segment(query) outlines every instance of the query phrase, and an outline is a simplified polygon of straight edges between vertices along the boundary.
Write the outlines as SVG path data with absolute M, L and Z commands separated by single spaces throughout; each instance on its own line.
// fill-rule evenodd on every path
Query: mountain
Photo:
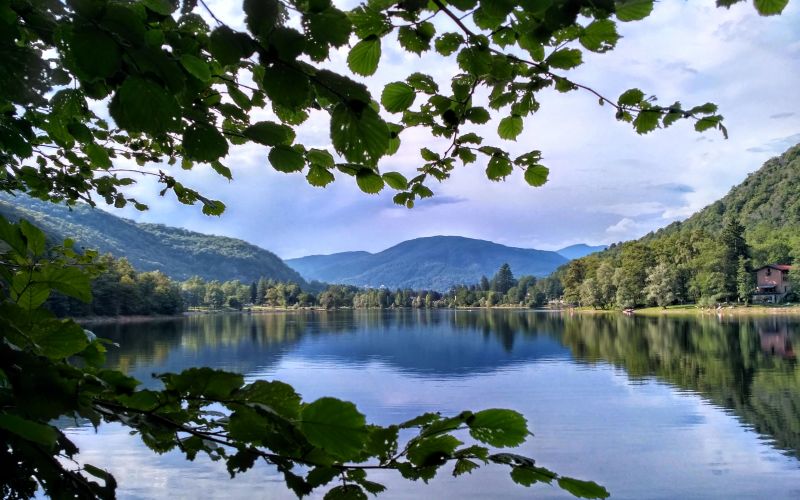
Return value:
M 285 261 L 307 280 L 316 280 L 334 283 L 376 287 L 448 290 L 452 285 L 477 283 L 482 276 L 491 277 L 503 263 L 508 263 L 516 276 L 524 275 L 545 276 L 569 260 L 555 252 L 510 247 L 487 241 L 454 236 L 435 236 L 409 240 L 377 253 L 359 252 L 347 252 L 328 255 L 314 255 Z
M 603 251 L 609 247 L 606 245 L 602 245 L 592 246 L 584 244 L 576 244 L 556 250 L 557 253 L 570 260 L 577 259 L 593 253 Z
M 236 279 L 246 283 L 257 280 L 262 276 L 281 281 L 289 281 L 304 284 L 303 278 L 273 253 L 239 239 L 205 234 L 158 224 L 137 223 L 82 204 L 70 207 L 41 201 L 22 195 L 14 197 L 0 193 L 0 214 L 12 220 L 24 218 L 39 226 L 53 242 L 59 242 L 68 237 L 76 241 L 76 247 L 90 248 L 119 257 L 126 257 L 138 271 L 160 270 L 174 279 L 181 280 L 197 275 L 207 280 L 219 280 L 224 281 Z

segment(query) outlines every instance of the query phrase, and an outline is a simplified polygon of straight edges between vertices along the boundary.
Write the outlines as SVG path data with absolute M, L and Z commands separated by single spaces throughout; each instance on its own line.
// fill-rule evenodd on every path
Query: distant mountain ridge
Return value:
M 608 249 L 608 245 L 600 245 L 592 246 L 585 244 L 576 244 L 562 248 L 555 251 L 559 254 L 570 260 L 576 259 L 598 252 Z
M 556 252 L 510 247 L 488 241 L 455 236 L 435 236 L 409 240 L 377 253 L 359 252 L 346 252 L 327 255 L 316 255 L 286 260 L 287 264 L 299 272 L 305 279 L 352 285 L 375 287 L 447 290 L 453 285 L 477 283 L 482 276 L 491 277 L 503 263 L 508 263 L 516 276 L 525 275 L 546 276 L 569 260 Z
M 239 239 L 205 234 L 159 224 L 137 223 L 82 204 L 69 208 L 65 206 L 37 200 L 24 195 L 12 196 L 0 192 L 0 213 L 12 220 L 24 218 L 41 227 L 53 241 L 58 242 L 67 237 L 72 238 L 78 247 L 96 249 L 103 253 L 110 253 L 117 257 L 126 257 L 138 271 L 159 270 L 176 280 L 184 280 L 196 275 L 208 280 L 224 281 L 237 279 L 247 283 L 257 280 L 262 276 L 280 281 L 306 284 L 301 276 L 273 253 Z

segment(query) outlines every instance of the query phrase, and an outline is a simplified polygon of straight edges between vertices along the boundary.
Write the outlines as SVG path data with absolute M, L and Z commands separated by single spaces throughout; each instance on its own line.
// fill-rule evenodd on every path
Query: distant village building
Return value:
M 772 303 L 777 303 L 782 301 L 791 290 L 791 285 L 788 278 L 789 271 L 793 269 L 791 265 L 777 264 L 770 264 L 762 267 L 756 270 L 756 276 L 757 286 L 755 294 L 751 297 L 753 302 Z

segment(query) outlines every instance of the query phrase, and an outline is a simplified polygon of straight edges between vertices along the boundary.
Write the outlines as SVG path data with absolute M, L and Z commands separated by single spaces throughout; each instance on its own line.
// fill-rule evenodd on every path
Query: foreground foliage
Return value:
M 499 140 L 516 140 L 524 130 L 524 119 L 539 110 L 538 94 L 547 89 L 588 92 L 641 135 L 686 119 L 699 131 L 725 129 L 714 103 L 685 107 L 679 102 L 664 105 L 640 89 L 628 89 L 613 99 L 567 77 L 569 70 L 582 65 L 584 52 L 604 53 L 613 49 L 620 38 L 616 23 L 644 20 L 653 11 L 655 0 L 603 0 L 510 2 L 501 0 L 413 1 L 371 0 L 346 13 L 326 0 L 244 0 L 244 32 L 223 24 L 203 2 L 159 0 L 131 1 L 85 0 L 4 0 L 0 5 L 0 57 L 4 74 L 0 81 L 0 141 L 5 168 L 0 176 L 0 189 L 24 191 L 43 200 L 93 201 L 95 195 L 118 208 L 130 203 L 143 210 L 147 206 L 124 193 L 136 174 L 152 175 L 183 204 L 202 203 L 204 213 L 218 215 L 226 208 L 221 201 L 211 200 L 177 180 L 168 170 L 175 165 L 187 170 L 199 163 L 208 164 L 223 177 L 232 178 L 233 170 L 222 162 L 233 146 L 250 143 L 268 147 L 267 162 L 279 172 L 303 172 L 311 185 L 324 186 L 335 180 L 334 171 L 353 177 L 362 191 L 375 194 L 387 186 L 398 191 L 393 201 L 411 207 L 415 199 L 431 196 L 430 181 L 447 179 L 457 164 L 483 163 L 488 180 L 503 180 L 518 167 L 529 185 L 540 186 L 547 181 L 548 169 L 541 164 L 542 152 L 535 149 L 515 157 L 477 133 L 497 113 L 496 135 Z M 378 97 L 357 80 L 379 70 L 383 45 L 395 38 L 403 50 L 422 57 L 432 53 L 455 60 L 459 69 L 442 88 L 431 75 L 416 73 L 386 85 Z M 404 132 L 420 126 L 442 143 L 439 149 L 421 148 L 419 173 L 410 179 L 397 172 L 380 172 L 380 159 L 398 152 Z M 296 132 L 312 113 L 327 114 L 333 151 L 301 144 Z M 333 71 L 324 64 L 331 52 L 350 44 L 347 63 L 352 76 Z M 754 0 L 755 8 L 763 15 L 780 14 L 789 0 Z M 718 6 L 729 6 L 741 0 L 718 0 Z M 271 116 L 269 120 L 253 121 L 255 115 Z M 143 169 L 149 163 L 159 163 L 158 169 Z M 213 20 L 213 29 L 199 13 Z
M 352 403 L 328 397 L 305 403 L 291 386 L 277 381 L 257 381 L 246 385 L 242 375 L 202 367 L 156 375 L 164 385 L 162 390 L 137 389 L 140 382 L 120 372 L 103 368 L 108 343 L 68 319 L 57 319 L 43 306 L 53 291 L 89 302 L 93 254 L 77 254 L 68 240 L 63 246 L 47 249 L 44 232 L 24 221 L 13 224 L 0 217 L 1 258 L 0 295 L 0 409 L 0 465 L 12 474 L 3 474 L 0 487 L 3 498 L 30 498 L 40 489 L 53 498 L 114 498 L 116 480 L 99 465 L 77 462 L 78 449 L 53 420 L 90 421 L 95 427 L 102 422 L 119 422 L 131 428 L 156 453 L 178 449 L 191 461 L 200 453 L 224 462 L 231 476 L 249 470 L 259 459 L 276 466 L 298 497 L 334 481 L 342 483 L 329 489 L 326 498 L 365 498 L 365 492 L 380 493 L 385 487 L 368 479 L 369 469 L 395 469 L 407 480 L 431 480 L 443 465 L 453 462 L 456 477 L 488 463 L 509 466 L 512 480 L 527 487 L 537 482 L 553 483 L 579 497 L 601 498 L 609 494 L 595 483 L 564 477 L 539 466 L 530 458 L 491 449 L 518 446 L 530 435 L 525 418 L 513 410 L 465 411 L 451 418 L 431 413 L 388 427 L 370 425 Z

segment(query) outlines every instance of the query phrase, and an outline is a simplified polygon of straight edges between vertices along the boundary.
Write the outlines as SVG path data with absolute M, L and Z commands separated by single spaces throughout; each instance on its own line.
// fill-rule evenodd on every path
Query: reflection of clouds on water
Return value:
M 785 332 L 789 341 L 799 339 L 796 319 L 748 320 L 740 324 L 729 318 L 632 318 L 509 311 L 350 311 L 320 314 L 312 313 L 191 319 L 184 329 L 173 327 L 165 333 L 141 328 L 117 333 L 122 346 L 115 359 L 126 359 L 138 373 L 206 364 L 241 369 L 249 380 L 272 377 L 292 384 L 308 401 L 326 395 L 354 401 L 371 423 L 396 423 L 430 410 L 453 414 L 465 409 L 514 408 L 525 414 L 535 435 L 518 451 L 561 473 L 596 480 L 609 488 L 616 498 L 651 498 L 654 490 L 670 498 L 691 498 L 712 491 L 722 497 L 797 498 L 790 485 L 800 484 L 798 460 L 774 449 L 798 450 L 798 438 L 791 427 L 798 417 L 787 411 L 800 386 L 800 372 L 793 361 L 763 353 L 762 330 Z M 155 457 L 134 437 L 128 437 L 120 427 L 103 426 L 98 435 L 82 430 L 77 437 L 86 462 L 108 464 L 121 481 L 122 498 L 255 498 L 280 498 L 288 492 L 275 472 L 265 467 L 229 482 L 223 466 L 206 461 L 187 463 L 176 453 Z M 457 480 L 445 473 L 428 485 L 402 482 L 391 472 L 378 473 L 391 489 L 383 498 L 511 498 L 535 496 L 568 498 L 547 485 L 532 491 L 513 485 L 505 470 L 490 469 Z

